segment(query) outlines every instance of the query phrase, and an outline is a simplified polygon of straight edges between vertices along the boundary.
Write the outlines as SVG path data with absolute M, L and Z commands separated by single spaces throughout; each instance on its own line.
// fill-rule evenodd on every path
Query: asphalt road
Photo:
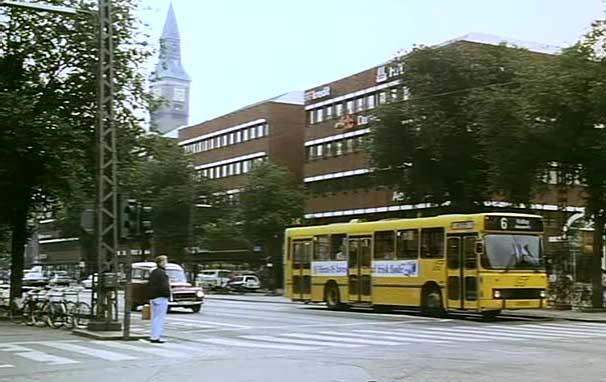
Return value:
M 606 324 L 511 318 L 488 323 L 475 316 L 458 316 L 436 319 L 408 313 L 381 314 L 370 311 L 353 311 L 335 312 L 316 305 L 257 303 L 208 299 L 201 313 L 193 314 L 184 310 L 170 313 L 166 325 L 165 344 L 150 344 L 144 341 L 128 342 L 98 342 L 74 336 L 65 331 L 0 324 L 0 381 L 85 381 L 89 382 L 154 381 L 285 381 L 292 382 L 341 381 L 345 382 L 394 381 L 606 381 L 606 365 L 602 354 L 606 344 Z M 136 312 L 133 316 L 133 332 L 145 333 L 150 325 Z

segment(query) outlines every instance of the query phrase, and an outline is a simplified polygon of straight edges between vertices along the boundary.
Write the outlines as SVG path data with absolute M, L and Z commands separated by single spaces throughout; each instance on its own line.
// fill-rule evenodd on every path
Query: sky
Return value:
M 434 45 L 470 33 L 486 33 L 514 39 L 543 43 L 565 47 L 572 44 L 588 31 L 593 20 L 604 18 L 606 0 L 172 0 L 180 31 L 183 65 L 192 79 L 190 101 L 190 125 L 212 119 L 250 104 L 291 91 L 304 90 L 354 74 L 387 61 L 400 51 L 410 49 L 415 45 Z M 171 0 L 142 0 L 142 21 L 149 25 L 146 30 L 157 45 Z M 156 62 L 155 56 L 149 66 Z

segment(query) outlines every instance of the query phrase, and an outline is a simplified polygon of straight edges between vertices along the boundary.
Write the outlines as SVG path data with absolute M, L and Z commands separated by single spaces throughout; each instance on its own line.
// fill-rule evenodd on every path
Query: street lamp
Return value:
M 98 269 L 100 285 L 96 301 L 93 297 L 93 304 L 96 308 L 95 320 L 88 325 L 90 330 L 119 330 L 120 325 L 117 320 L 117 312 L 116 285 L 109 282 L 115 278 L 117 267 L 118 224 L 119 220 L 117 212 L 117 179 L 116 134 L 113 124 L 114 115 L 113 102 L 113 29 L 111 14 L 111 0 L 97 0 L 99 29 L 98 38 L 98 60 L 99 72 L 97 77 L 98 87 L 96 146 L 98 156 L 96 220 L 96 251 L 98 258 Z M 79 13 L 96 14 L 92 11 L 75 8 L 10 0 L 0 0 L 0 6 L 5 6 L 43 12 L 49 12 L 73 16 Z M 105 281 L 103 275 L 108 276 Z M 110 288 L 104 291 L 104 287 Z

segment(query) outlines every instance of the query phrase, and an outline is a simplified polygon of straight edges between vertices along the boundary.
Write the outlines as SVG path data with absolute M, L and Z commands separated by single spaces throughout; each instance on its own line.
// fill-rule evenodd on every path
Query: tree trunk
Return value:
M 605 218 L 602 213 L 597 213 L 595 219 L 593 237 L 593 254 L 591 264 L 592 294 L 592 308 L 602 308 L 604 300 L 603 296 L 602 273 L 603 239 L 603 233 Z
M 12 233 L 11 256 L 10 298 L 21 297 L 22 291 L 22 283 L 24 263 L 24 249 L 27 238 L 27 208 L 17 208 L 13 215 L 11 225 Z

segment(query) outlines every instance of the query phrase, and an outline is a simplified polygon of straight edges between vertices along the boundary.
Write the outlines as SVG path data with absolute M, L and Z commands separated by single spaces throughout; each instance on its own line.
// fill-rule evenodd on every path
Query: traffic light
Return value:
M 149 235 L 153 234 L 152 219 L 152 211 L 153 213 L 152 207 L 148 206 L 140 206 L 139 225 L 139 231 L 141 235 Z
M 123 239 L 130 239 L 139 236 L 139 206 L 138 202 L 134 199 L 128 199 L 126 198 L 122 200 L 120 211 L 121 211 L 120 228 L 120 237 Z

